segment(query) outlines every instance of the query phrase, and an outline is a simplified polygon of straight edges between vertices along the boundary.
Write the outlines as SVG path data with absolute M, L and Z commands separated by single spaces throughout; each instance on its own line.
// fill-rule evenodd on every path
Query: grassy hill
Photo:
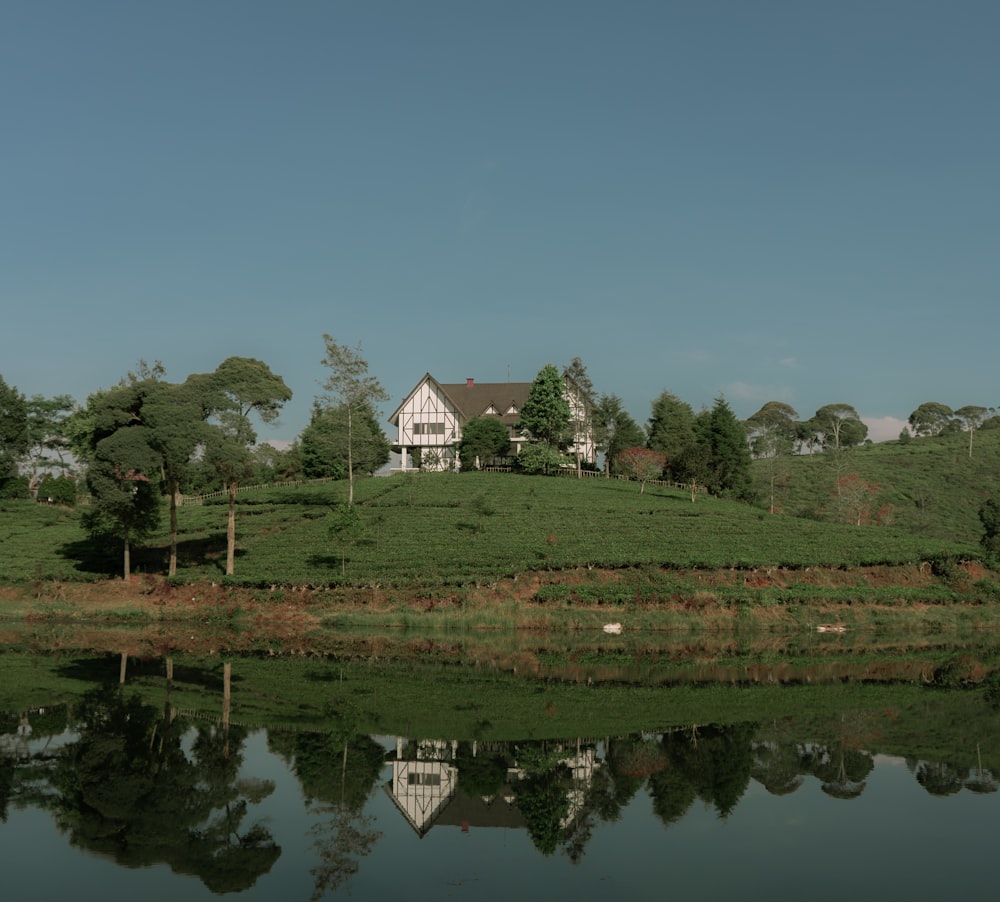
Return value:
M 769 496 L 768 487 L 772 473 L 776 476 L 776 507 L 787 514 L 826 521 L 838 520 L 835 492 L 837 477 L 852 473 L 877 486 L 874 511 L 883 508 L 894 527 L 910 533 L 976 546 L 983 531 L 977 514 L 981 505 L 990 495 L 1000 497 L 1000 430 L 982 430 L 975 435 L 971 458 L 967 433 L 880 443 L 853 449 L 836 458 L 823 454 L 801 456 L 785 460 L 775 467 L 767 461 L 755 461 L 756 485 L 765 504 Z
M 600 479 L 530 477 L 508 474 L 413 474 L 366 480 L 355 488 L 363 532 L 349 541 L 330 533 L 329 511 L 347 495 L 342 482 L 256 490 L 238 496 L 236 583 L 246 585 L 460 586 L 479 585 L 533 571 L 651 567 L 673 569 L 853 567 L 903 564 L 978 556 L 975 512 L 985 493 L 986 461 L 997 461 L 1000 445 L 982 442 L 971 462 L 944 442 L 858 449 L 850 458 L 865 478 L 880 480 L 899 510 L 895 526 L 854 526 L 820 519 L 830 474 L 820 458 L 793 460 L 783 507 L 788 513 L 771 515 L 761 508 L 700 495 L 694 504 L 685 492 L 667 488 Z M 92 543 L 80 527 L 79 511 L 21 502 L 4 502 L 0 508 L 0 582 L 23 585 L 46 580 L 98 580 L 120 573 L 120 549 Z M 179 581 L 219 581 L 224 573 L 226 504 L 218 502 L 180 507 Z M 168 536 L 164 530 L 132 555 L 138 573 L 164 574 Z

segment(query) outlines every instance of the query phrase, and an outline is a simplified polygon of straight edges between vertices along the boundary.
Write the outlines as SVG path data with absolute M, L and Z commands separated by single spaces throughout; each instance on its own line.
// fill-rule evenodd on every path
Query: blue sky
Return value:
M 305 427 L 323 370 L 323 332 L 362 350 L 392 399 L 382 409 L 386 417 L 427 370 L 442 382 L 531 380 L 543 365 L 583 358 L 598 392 L 618 394 L 640 424 L 664 389 L 700 408 L 722 394 L 741 418 L 773 399 L 790 403 L 804 419 L 827 403 L 852 403 L 880 437 L 891 437 L 920 402 L 996 406 L 1000 307 L 1000 5 L 992 0 L 719 0 L 592 2 L 588 0 L 170 0 L 5 0 L 0 46 L 0 376 L 26 394 L 85 396 L 115 382 L 141 359 L 163 361 L 171 382 L 212 369 L 230 355 L 259 357 L 295 392 L 278 426 L 261 429 L 261 438 L 292 439 Z

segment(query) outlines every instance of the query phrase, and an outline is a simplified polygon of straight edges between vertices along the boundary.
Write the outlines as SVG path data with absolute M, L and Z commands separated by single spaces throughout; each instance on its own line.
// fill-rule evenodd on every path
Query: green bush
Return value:
M 66 476 L 55 477 L 46 475 L 41 481 L 38 493 L 38 501 L 71 506 L 75 505 L 77 493 L 76 481 L 70 477 Z
M 19 476 L 0 479 L 0 498 L 5 499 L 26 499 L 30 497 L 29 478 Z

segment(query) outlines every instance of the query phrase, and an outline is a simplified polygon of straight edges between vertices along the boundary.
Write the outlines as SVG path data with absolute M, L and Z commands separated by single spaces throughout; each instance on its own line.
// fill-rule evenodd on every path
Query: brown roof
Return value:
M 485 414 L 491 405 L 498 411 L 500 420 L 506 425 L 514 425 L 520 420 L 520 413 L 505 416 L 507 410 L 513 405 L 520 411 L 530 392 L 532 383 L 518 382 L 483 383 L 474 382 L 450 383 L 440 383 L 428 373 L 420 381 L 389 418 L 388 422 L 396 424 L 400 411 L 419 386 L 426 380 L 437 386 L 458 410 L 463 421 Z
M 438 384 L 462 414 L 465 420 L 486 414 L 491 406 L 497 410 L 502 422 L 511 426 L 519 421 L 521 408 L 527 399 L 533 383 L 474 383 L 470 385 L 466 382 L 454 384 Z M 505 415 L 512 406 L 516 407 L 518 413 L 511 415 Z

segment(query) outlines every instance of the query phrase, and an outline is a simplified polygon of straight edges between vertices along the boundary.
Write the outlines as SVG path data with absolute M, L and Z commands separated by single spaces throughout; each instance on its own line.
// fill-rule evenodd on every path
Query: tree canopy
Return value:
M 376 411 L 378 404 L 388 399 L 388 395 L 377 378 L 368 374 L 368 361 L 361 356 L 361 347 L 352 348 L 338 343 L 328 334 L 323 334 L 326 353 L 321 363 L 331 371 L 322 384 L 324 393 L 317 398 L 317 403 L 324 407 L 342 407 L 347 413 L 347 472 L 349 484 L 348 504 L 353 504 L 354 490 L 354 466 L 353 462 L 355 438 L 354 421 L 355 414 L 362 408 L 372 412 Z
M 347 478 L 349 461 L 355 473 L 374 472 L 387 463 L 391 456 L 389 443 L 372 410 L 364 406 L 357 408 L 352 418 L 347 407 L 320 407 L 314 405 L 309 425 L 302 432 L 297 447 L 303 474 L 309 478 Z M 349 416 L 353 432 L 351 448 L 349 446 Z
M 485 416 L 471 418 L 462 427 L 462 436 L 458 446 L 458 452 L 462 470 L 467 471 L 473 470 L 486 464 L 494 458 L 508 456 L 510 449 L 510 436 L 506 427 L 498 418 Z
M 557 368 L 551 364 L 547 364 L 538 373 L 532 384 L 527 397 L 521 409 L 520 427 L 526 430 L 535 441 L 541 442 L 552 448 L 558 448 L 564 441 L 571 418 L 570 406 L 566 399 L 564 381 Z

